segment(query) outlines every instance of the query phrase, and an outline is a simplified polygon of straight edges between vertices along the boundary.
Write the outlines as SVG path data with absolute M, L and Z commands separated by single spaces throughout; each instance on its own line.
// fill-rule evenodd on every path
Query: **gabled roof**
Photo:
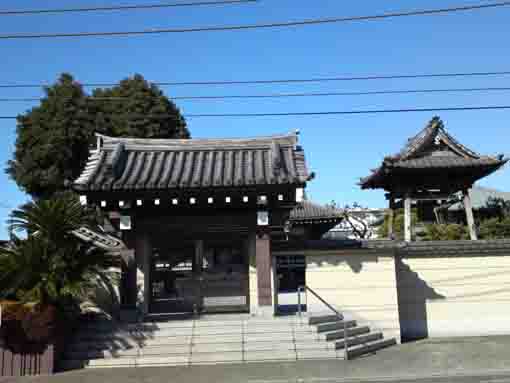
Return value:
M 461 144 L 447 132 L 442 121 L 439 117 L 434 117 L 417 135 L 409 139 L 406 145 L 398 154 L 386 157 L 380 167 L 373 170 L 371 175 L 361 179 L 360 185 L 363 189 L 370 188 L 385 188 L 393 173 L 399 170 L 432 171 L 463 169 L 469 172 L 469 169 L 483 169 L 482 173 L 478 172 L 474 178 L 478 179 L 489 174 L 498 169 L 508 161 L 501 155 L 494 157 L 481 155 Z
M 342 211 L 336 208 L 329 206 L 325 206 L 316 204 L 312 202 L 305 200 L 297 205 L 290 213 L 290 221 L 297 224 L 302 223 L 314 223 L 323 221 L 334 222 L 340 222 L 343 218 Z
M 491 198 L 496 199 L 501 199 L 506 201 L 510 201 L 510 192 L 504 192 L 494 189 L 476 186 L 469 190 L 469 194 L 471 198 L 472 209 L 481 209 L 487 206 L 487 204 Z M 463 204 L 461 202 L 457 202 L 449 207 L 448 210 L 457 211 L 464 210 Z
M 98 148 L 92 151 L 85 169 L 72 186 L 79 191 L 109 191 L 175 189 L 185 189 L 219 187 L 234 187 L 288 184 L 302 185 L 310 178 L 307 169 L 303 150 L 298 144 L 297 132 L 283 135 L 241 139 L 157 139 L 117 138 L 98 135 Z

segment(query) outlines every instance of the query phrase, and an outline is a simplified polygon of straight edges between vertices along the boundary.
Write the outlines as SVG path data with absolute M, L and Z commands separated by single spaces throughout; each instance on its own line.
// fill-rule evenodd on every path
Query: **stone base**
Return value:
M 273 306 L 257 306 L 255 307 L 251 307 L 250 310 L 250 316 L 259 317 L 273 317 L 275 313 L 274 310 Z

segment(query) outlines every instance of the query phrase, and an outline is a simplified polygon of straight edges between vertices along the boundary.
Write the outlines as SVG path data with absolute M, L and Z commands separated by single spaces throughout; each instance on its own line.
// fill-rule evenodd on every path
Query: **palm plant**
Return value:
M 83 207 L 74 196 L 64 196 L 57 199 L 33 201 L 12 212 L 8 223 L 14 237 L 8 246 L 0 249 L 0 298 L 15 298 L 19 300 L 59 305 L 70 297 L 80 300 L 89 299 L 91 294 L 98 286 L 104 287 L 114 296 L 115 274 L 109 270 L 118 265 L 117 260 L 109 253 L 77 238 L 72 232 L 84 226 L 91 228 L 95 225 L 94 214 Z M 17 236 L 18 232 L 25 232 L 28 238 L 24 239 Z

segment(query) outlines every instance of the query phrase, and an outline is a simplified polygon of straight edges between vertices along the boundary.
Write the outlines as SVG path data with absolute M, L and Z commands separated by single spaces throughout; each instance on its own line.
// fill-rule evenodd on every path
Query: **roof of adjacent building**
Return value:
M 466 170 L 483 168 L 484 172 L 475 176 L 478 179 L 493 172 L 505 164 L 508 160 L 501 155 L 494 157 L 481 155 L 463 145 L 448 133 L 439 117 L 434 117 L 417 135 L 409 139 L 406 145 L 398 154 L 386 157 L 380 167 L 373 170 L 371 175 L 361 179 L 360 185 L 363 189 L 372 188 L 385 188 L 387 180 L 393 172 L 400 170 L 410 170 L 417 171 L 421 170 L 462 169 Z
M 310 178 L 305 161 L 304 151 L 298 144 L 298 133 L 282 135 L 241 139 L 158 139 L 118 138 L 98 135 L 98 147 L 90 153 L 87 165 L 79 178 L 74 181 L 73 187 L 79 191 L 100 191 L 183 189 L 218 187 L 233 187 L 292 184 L 302 185 Z
M 342 211 L 334 207 L 321 205 L 305 200 L 297 205 L 290 213 L 290 221 L 297 223 L 314 223 L 324 221 L 332 222 L 331 221 L 339 222 L 343 219 L 343 215 Z
M 500 199 L 510 201 L 510 192 L 504 192 L 494 189 L 483 187 L 476 186 L 469 190 L 469 194 L 471 198 L 471 202 L 473 209 L 480 209 L 486 207 L 490 199 Z M 454 211 L 460 210 L 464 210 L 463 204 L 461 202 L 457 202 L 449 207 L 448 209 Z

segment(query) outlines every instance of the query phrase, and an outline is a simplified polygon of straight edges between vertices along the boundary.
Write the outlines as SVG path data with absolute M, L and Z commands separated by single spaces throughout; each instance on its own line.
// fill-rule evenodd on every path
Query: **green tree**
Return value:
M 94 130 L 94 120 L 88 111 L 86 96 L 81 86 L 68 74 L 63 74 L 53 86 L 45 88 L 46 95 L 41 101 L 40 105 L 17 117 L 17 136 L 14 154 L 14 158 L 8 162 L 6 172 L 18 185 L 21 189 L 35 197 L 49 197 L 60 190 L 64 190 L 64 180 L 78 177 L 87 160 L 88 150 L 88 142 Z
M 121 81 L 118 85 L 108 89 L 95 89 L 90 99 L 90 108 L 94 115 L 98 132 L 108 135 L 115 136 L 141 137 L 150 138 L 189 138 L 190 134 L 187 129 L 185 120 L 176 105 L 170 100 L 163 93 L 157 86 L 146 81 L 141 75 L 138 74 Z
M 126 79 L 110 89 L 96 89 L 91 96 L 87 95 L 80 84 L 69 74 L 62 74 L 55 84 L 45 89 L 45 95 L 39 106 L 33 108 L 17 118 L 17 137 L 14 158 L 8 162 L 6 171 L 19 187 L 36 198 L 50 198 L 56 194 L 66 190 L 66 180 L 74 180 L 79 176 L 87 160 L 89 147 L 94 140 L 94 132 L 117 136 L 147 137 L 154 138 L 190 138 L 186 123 L 178 108 L 154 85 L 149 84 L 140 74 Z
M 26 204 L 13 212 L 9 224 L 13 233 L 24 232 L 28 235 L 25 240 L 13 234 L 13 239 L 8 245 L 0 249 L 0 298 L 14 299 L 58 306 L 72 298 L 76 300 L 86 300 L 97 285 L 107 286 L 112 292 L 116 277 L 109 270 L 118 264 L 117 260 L 110 254 L 78 239 L 72 232 L 83 226 L 90 227 L 94 226 L 93 216 L 71 194 L 58 199 L 40 200 Z

